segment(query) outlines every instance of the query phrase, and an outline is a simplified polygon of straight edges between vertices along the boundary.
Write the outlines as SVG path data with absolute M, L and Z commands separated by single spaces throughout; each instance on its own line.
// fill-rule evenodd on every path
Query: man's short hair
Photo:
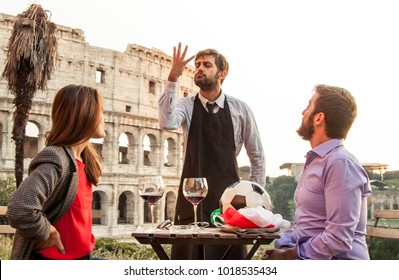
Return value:
M 195 62 L 201 57 L 207 55 L 211 55 L 215 57 L 215 62 L 218 69 L 220 71 L 226 70 L 228 74 L 229 68 L 229 64 L 226 58 L 215 49 L 206 49 L 201 51 L 200 51 L 196 54 L 195 58 Z
M 326 136 L 337 139 L 345 139 L 357 115 L 357 106 L 354 98 L 348 90 L 339 87 L 320 84 L 315 86 L 314 90 L 317 95 L 315 102 L 315 106 L 313 114 L 323 112 L 325 116 L 326 130 Z

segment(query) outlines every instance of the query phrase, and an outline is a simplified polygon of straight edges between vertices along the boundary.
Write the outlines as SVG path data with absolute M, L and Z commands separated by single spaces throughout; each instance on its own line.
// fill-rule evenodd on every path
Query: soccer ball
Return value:
M 229 208 L 231 207 L 238 211 L 241 208 L 261 206 L 270 211 L 272 207 L 270 197 L 268 193 L 258 184 L 254 182 L 242 180 L 231 184 L 233 185 L 228 186 L 222 195 L 219 202 L 221 211 L 223 213 Z

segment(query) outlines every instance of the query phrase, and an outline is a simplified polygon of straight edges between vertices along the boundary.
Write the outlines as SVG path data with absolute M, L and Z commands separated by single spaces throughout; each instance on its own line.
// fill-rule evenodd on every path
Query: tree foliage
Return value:
M 33 94 L 38 89 L 44 90 L 47 86 L 47 82 L 51 77 L 55 63 L 57 49 L 56 26 L 54 23 L 50 22 L 46 11 L 40 5 L 32 4 L 26 11 L 16 16 L 12 32 L 8 44 L 8 49 L 6 63 L 2 76 L 8 80 L 8 87 L 10 91 L 23 101 L 30 102 L 26 96 L 19 96 L 21 83 L 25 86 L 31 87 L 34 91 L 29 93 Z M 26 77 L 21 81 L 20 73 L 25 73 Z
M 5 179 L 0 179 L 0 205 L 2 206 L 6 206 L 11 198 L 15 191 L 16 186 L 15 185 L 15 181 L 13 177 L 9 177 Z M 0 216 L 0 225 L 3 225 L 8 224 L 8 219 L 4 216 Z M 0 254 L 1 256 L 1 251 Z
M 278 213 L 282 215 L 284 219 L 292 221 L 293 220 L 293 216 L 295 209 L 293 201 L 293 198 L 297 183 L 294 177 L 290 176 L 280 176 L 275 179 L 271 185 L 266 188 L 271 198 L 273 205 L 273 212 Z
M 373 260 L 392 260 L 399 259 L 399 240 L 397 239 L 387 239 L 383 238 L 373 237 L 371 249 L 370 247 L 370 258 Z
M 33 98 L 38 89 L 44 90 L 47 86 L 47 82 L 51 77 L 55 64 L 57 50 L 56 27 L 54 23 L 50 22 L 46 11 L 40 5 L 32 4 L 27 10 L 16 16 L 12 32 L 8 42 L 6 62 L 2 77 L 8 81 L 7 86 L 11 93 L 15 95 L 13 102 L 16 108 L 14 115 L 14 121 L 12 137 L 15 142 L 15 174 L 17 188 L 22 181 L 24 169 L 23 165 L 25 136 L 26 125 L 29 119 L 29 113 L 32 106 Z
M 395 171 L 390 171 L 386 172 L 383 174 L 384 178 L 384 182 L 386 180 L 390 180 L 399 179 L 399 170 Z
M 15 185 L 15 180 L 13 177 L 9 177 L 5 179 L 0 179 L 0 205 L 5 206 L 7 205 L 12 196 L 15 191 L 16 186 Z
M 372 171 L 368 170 L 366 170 L 367 173 L 370 180 L 377 180 L 381 181 L 381 175 L 378 174 Z
M 289 169 L 290 170 L 292 166 L 292 163 L 286 163 L 282 164 L 279 168 L 280 170 L 285 169 Z

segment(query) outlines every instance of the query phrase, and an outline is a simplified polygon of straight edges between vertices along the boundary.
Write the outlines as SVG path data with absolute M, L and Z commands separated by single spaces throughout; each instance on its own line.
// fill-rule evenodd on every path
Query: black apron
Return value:
M 239 180 L 234 137 L 234 130 L 229 108 L 226 97 L 224 104 L 224 108 L 219 108 L 218 112 L 214 114 L 208 113 L 202 105 L 197 95 L 194 101 L 193 113 L 187 142 L 185 159 L 180 184 L 176 207 L 174 224 L 179 225 L 186 225 L 192 223 L 194 219 L 193 205 L 184 198 L 182 191 L 182 185 L 184 178 L 195 177 L 206 177 L 208 184 L 208 193 L 198 206 L 198 221 L 210 222 L 210 216 L 213 211 L 219 207 L 219 200 L 226 187 Z M 184 245 L 172 245 L 172 259 L 197 259 L 203 256 L 207 259 L 221 259 L 228 247 L 222 245 L 204 246 L 204 252 L 199 252 L 202 246 Z M 237 245 L 231 253 L 229 259 L 244 259 L 246 251 L 245 246 Z

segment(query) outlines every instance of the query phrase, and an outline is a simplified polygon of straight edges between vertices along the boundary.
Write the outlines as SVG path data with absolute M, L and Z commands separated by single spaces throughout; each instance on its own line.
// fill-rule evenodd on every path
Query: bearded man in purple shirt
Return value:
M 302 113 L 302 123 L 297 132 L 303 139 L 310 142 L 312 149 L 307 153 L 305 165 L 298 182 L 294 197 L 296 207 L 293 228 L 282 233 L 281 238 L 275 242 L 275 249 L 266 250 L 263 259 L 287 260 L 292 259 L 313 259 L 317 260 L 342 259 L 349 259 L 368 260 L 369 256 L 366 240 L 367 210 L 367 198 L 371 193 L 368 175 L 355 157 L 342 145 L 357 114 L 357 107 L 354 97 L 346 90 L 335 86 L 317 85 L 307 107 Z

